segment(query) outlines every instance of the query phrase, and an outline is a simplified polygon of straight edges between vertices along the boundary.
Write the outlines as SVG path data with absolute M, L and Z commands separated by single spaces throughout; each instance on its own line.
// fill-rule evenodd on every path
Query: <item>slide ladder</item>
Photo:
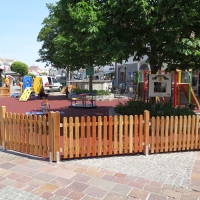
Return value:
M 33 91 L 32 88 L 26 88 L 20 98 L 19 101 L 27 101 L 30 96 L 31 92 Z

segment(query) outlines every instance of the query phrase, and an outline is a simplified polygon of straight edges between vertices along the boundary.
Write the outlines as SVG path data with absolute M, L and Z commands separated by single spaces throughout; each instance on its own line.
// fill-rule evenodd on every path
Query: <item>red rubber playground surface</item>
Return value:
M 97 108 L 78 108 L 68 107 L 71 105 L 71 101 L 66 99 L 65 96 L 60 95 L 56 96 L 51 96 L 51 94 L 48 98 L 48 102 L 50 106 L 50 111 L 62 111 L 66 114 L 60 116 L 63 117 L 74 117 L 79 116 L 77 117 L 84 116 L 108 116 L 109 114 L 109 110 L 110 108 L 115 106 L 119 102 L 125 102 L 128 100 L 126 99 L 120 99 L 122 98 L 111 100 L 113 101 L 98 101 L 96 102 L 97 106 Z M 41 112 L 41 103 L 45 100 L 39 99 L 30 99 L 25 102 L 21 102 L 18 98 L 10 97 L 0 97 L 0 106 L 6 106 L 6 110 L 7 112 L 18 113 L 24 113 L 28 112 L 33 111 Z

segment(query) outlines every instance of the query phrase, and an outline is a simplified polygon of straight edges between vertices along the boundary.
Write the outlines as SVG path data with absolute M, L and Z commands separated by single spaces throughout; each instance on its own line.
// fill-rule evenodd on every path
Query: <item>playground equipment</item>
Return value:
M 173 95 L 173 103 L 175 108 L 177 105 L 181 105 L 181 92 L 182 92 L 189 105 L 192 104 L 199 108 L 200 106 L 199 102 L 194 91 L 192 87 L 192 70 L 186 71 L 184 72 L 180 70 L 176 70 L 176 71 L 172 73 L 172 85 L 171 92 Z M 148 95 L 149 85 L 148 77 L 151 72 L 148 72 L 144 70 L 145 71 L 138 71 L 135 78 L 134 77 L 133 83 L 136 87 L 134 96 L 133 100 L 141 100 L 145 101 L 149 99 Z M 164 96 L 160 97 L 156 96 L 156 101 L 167 101 L 167 98 Z M 158 71 L 157 75 L 158 74 L 167 74 L 167 72 L 165 71 Z M 182 77 L 183 73 L 188 76 L 188 78 Z
M 28 100 L 30 96 L 34 96 L 34 98 L 36 94 L 39 95 L 41 96 L 39 97 L 43 97 L 47 98 L 48 96 L 48 95 L 44 93 L 42 83 L 42 79 L 39 77 L 34 78 L 34 79 L 33 81 L 31 77 L 24 77 L 23 82 L 24 80 L 23 88 L 25 88 L 24 91 L 21 96 L 19 100 L 20 101 L 26 101 Z M 22 87 L 21 85 L 20 87 Z
M 42 101 L 41 106 L 43 113 L 48 113 L 50 108 L 50 106 L 48 102 L 48 99 L 44 99 L 46 100 Z

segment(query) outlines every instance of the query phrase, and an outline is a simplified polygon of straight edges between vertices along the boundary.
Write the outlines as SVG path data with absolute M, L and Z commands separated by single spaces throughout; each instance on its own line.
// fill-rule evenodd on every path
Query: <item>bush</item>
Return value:
M 128 115 L 143 115 L 145 110 L 149 110 L 151 118 L 153 115 L 154 117 L 159 116 L 181 116 L 186 115 L 186 116 L 195 114 L 194 111 L 187 107 L 180 107 L 175 108 L 168 103 L 158 103 L 154 105 L 149 104 L 142 101 L 135 101 L 131 100 L 123 104 L 122 103 L 118 103 L 115 108 L 115 112 L 119 113 L 117 114 Z
M 108 91 L 102 90 L 93 90 L 92 93 L 93 93 L 100 96 L 105 95 L 109 95 L 110 93 Z M 83 90 L 77 88 L 75 90 L 74 88 L 72 92 L 76 93 L 77 94 L 86 93 L 90 93 L 89 90 L 85 89 L 81 89 Z

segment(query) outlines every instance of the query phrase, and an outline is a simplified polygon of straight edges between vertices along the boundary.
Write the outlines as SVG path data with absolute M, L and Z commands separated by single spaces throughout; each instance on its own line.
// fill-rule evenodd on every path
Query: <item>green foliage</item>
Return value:
M 11 68 L 11 70 L 18 73 L 22 76 L 23 76 L 27 74 L 28 74 L 28 65 L 25 64 L 25 63 L 17 61 L 17 62 L 12 63 Z
M 91 92 L 99 96 L 105 95 L 109 95 L 110 93 L 108 91 L 102 90 L 94 90 Z M 78 89 L 73 89 L 72 93 L 73 92 L 77 93 L 75 94 L 89 93 L 90 93 L 89 90 L 85 89 L 80 89 L 76 88 Z
M 154 105 L 149 104 L 142 101 L 135 101 L 131 100 L 123 104 L 121 102 L 117 104 L 116 108 L 115 106 L 115 111 L 120 114 L 125 115 L 143 115 L 145 110 L 149 110 L 151 118 L 153 116 L 181 116 L 186 115 L 186 116 L 195 114 L 190 108 L 186 107 L 180 107 L 175 108 L 170 105 L 170 103 L 158 103 Z
M 36 76 L 32 73 L 28 73 L 27 76 L 35 77 Z

